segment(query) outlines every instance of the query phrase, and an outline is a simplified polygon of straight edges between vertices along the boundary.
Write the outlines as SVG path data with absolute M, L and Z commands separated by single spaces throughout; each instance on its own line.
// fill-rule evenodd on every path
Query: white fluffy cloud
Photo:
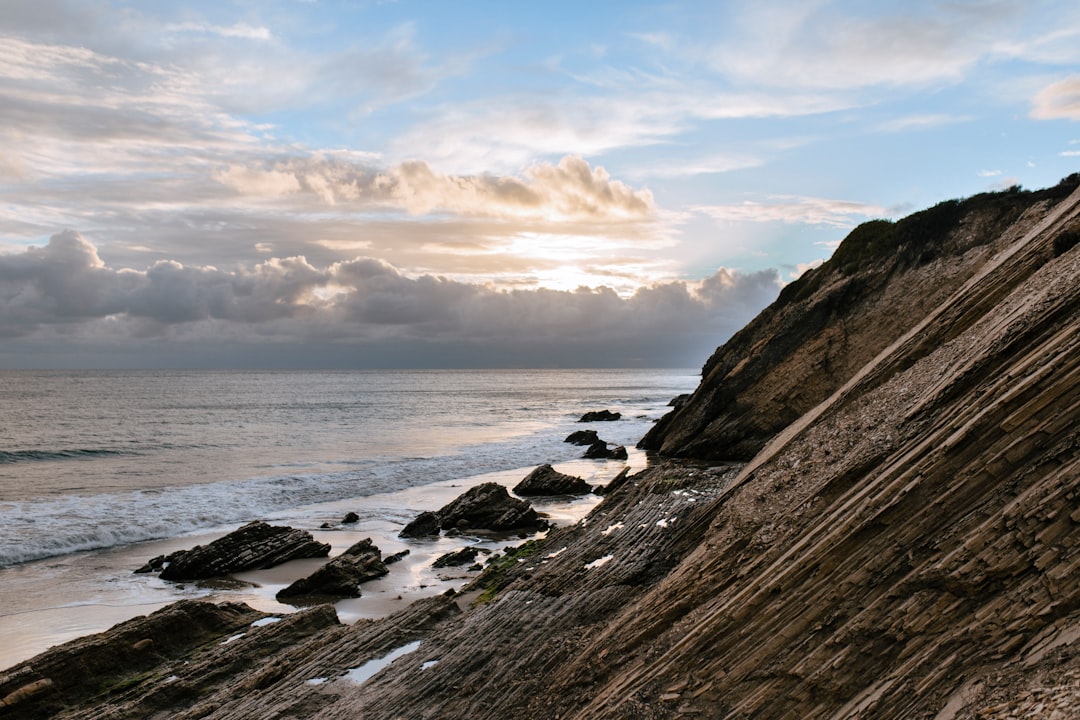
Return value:
M 436 172 L 426 162 L 414 160 L 383 170 L 329 157 L 298 157 L 263 168 L 231 166 L 215 174 L 217 181 L 244 195 L 273 198 L 304 193 L 316 197 L 326 205 L 348 204 L 354 207 L 379 206 L 401 209 L 416 216 L 442 212 L 459 215 L 498 218 L 532 218 L 556 223 L 567 220 L 597 220 L 607 222 L 648 219 L 653 209 L 652 194 L 647 190 L 635 190 L 610 176 L 602 167 L 593 168 L 580 157 L 565 156 L 557 164 L 539 163 L 525 169 L 524 177 L 484 175 L 448 175 Z
M 1034 99 L 1034 105 L 1032 111 L 1032 116 L 1037 119 L 1057 119 L 1080 120 L 1080 75 L 1074 75 L 1049 85 L 1038 93 Z
M 902 10 L 882 14 L 882 7 L 853 3 L 794 0 L 789 2 L 747 5 L 730 19 L 731 29 L 712 50 L 710 56 L 715 70 L 749 85 L 840 90 L 874 86 L 897 87 L 956 82 L 980 59 L 995 53 L 995 39 L 1022 15 L 1022 9 L 1013 2 L 967 3 L 915 2 L 901 4 Z
M 708 215 L 718 221 L 803 223 L 813 225 L 837 227 L 850 227 L 866 218 L 883 217 L 886 213 L 885 208 L 871 204 L 834 199 L 788 196 L 771 196 L 765 202 L 747 201 L 738 204 L 699 206 L 693 209 Z

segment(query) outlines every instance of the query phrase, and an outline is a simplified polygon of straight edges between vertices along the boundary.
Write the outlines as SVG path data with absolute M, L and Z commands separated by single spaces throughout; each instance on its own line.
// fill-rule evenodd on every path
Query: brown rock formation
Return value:
M 526 502 L 510 496 L 506 488 L 496 482 L 488 482 L 473 487 L 445 506 L 437 512 L 442 529 L 479 529 L 495 531 L 522 530 L 536 530 L 540 521 L 534 509 Z
M 399 537 L 406 538 L 419 538 L 430 537 L 439 535 L 441 522 L 438 513 L 431 511 L 424 511 L 406 525 L 399 534 Z
M 625 460 L 629 457 L 625 447 L 620 445 L 619 446 L 609 447 L 608 443 L 602 440 L 598 441 L 590 445 L 582 456 L 587 459 L 606 459 Z
M 329 553 L 331 545 L 316 542 L 309 532 L 282 526 L 272 526 L 259 521 L 254 521 L 204 546 L 200 545 L 156 559 L 137 572 L 145 572 L 165 564 L 159 575 L 164 579 L 178 581 L 194 580 L 219 576 L 250 569 L 268 568 L 292 559 L 323 557 Z
M 148 616 L 141 616 L 120 624 L 105 632 L 81 638 L 51 649 L 29 661 L 19 664 L 0 675 L 0 718 L 40 718 L 56 716 L 66 708 L 80 708 L 94 698 L 106 697 L 174 659 L 183 657 L 197 647 L 245 628 L 266 615 L 243 605 L 219 605 L 183 599 Z
M 749 460 L 778 432 L 827 398 L 873 358 L 917 324 L 980 271 L 989 262 L 1040 222 L 1080 183 L 1080 175 L 1072 175 L 1053 188 L 1033 193 L 1014 191 L 979 195 L 963 201 L 948 201 L 894 223 L 881 220 L 868 222 L 852 231 L 828 262 L 783 289 L 780 298 L 715 352 L 702 369 L 702 383 L 692 396 L 661 420 L 638 444 L 644 449 L 675 457 Z M 926 345 L 927 350 L 959 333 L 978 313 L 959 318 L 961 325 L 941 326 Z
M 572 476 L 557 471 L 549 464 L 544 464 L 534 469 L 520 482 L 512 490 L 520 496 L 571 495 L 587 494 L 592 490 L 591 486 L 580 477 Z
M 307 596 L 359 597 L 361 593 L 359 585 L 364 582 L 387 575 L 389 571 L 382 559 L 381 551 L 372 542 L 369 537 L 354 544 L 307 577 L 297 580 L 277 593 L 276 597 L 279 601 L 288 602 L 292 599 Z

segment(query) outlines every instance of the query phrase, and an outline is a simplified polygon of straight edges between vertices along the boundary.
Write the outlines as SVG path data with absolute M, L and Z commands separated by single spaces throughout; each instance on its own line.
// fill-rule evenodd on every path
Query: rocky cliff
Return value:
M 877 220 L 860 225 L 845 239 L 829 261 L 787 286 L 776 301 L 714 353 L 703 368 L 701 385 L 689 400 L 661 421 L 639 444 L 645 449 L 673 457 L 749 460 L 779 431 L 827 398 L 881 351 L 912 328 L 980 271 L 993 257 L 1025 235 L 1080 184 L 1080 176 L 1074 174 L 1055 187 L 1038 192 L 1010 191 L 980 195 L 961 201 L 951 200 L 896 222 Z M 954 325 L 937 333 L 926 348 L 965 329 Z
M 131 659 L 106 665 L 116 677 L 98 679 L 93 696 L 56 695 L 58 662 L 88 664 L 85 652 L 108 645 L 108 638 L 56 650 L 0 676 L 1 717 L 39 717 L 43 707 L 60 717 L 297 718 L 937 718 L 1078 717 L 1080 666 L 1080 424 L 1080 193 L 1074 179 L 1043 193 L 1011 192 L 959 202 L 918 219 L 853 232 L 832 261 L 799 282 L 708 362 L 700 390 L 648 438 L 649 445 L 697 460 L 665 461 L 624 481 L 580 525 L 558 528 L 491 563 L 464 593 L 423 602 L 385 620 L 339 626 L 325 606 L 252 630 L 232 643 L 192 642 L 186 654 L 154 651 L 135 672 Z M 149 631 L 140 626 L 116 636 L 122 650 Z M 232 633 L 236 612 L 216 632 Z

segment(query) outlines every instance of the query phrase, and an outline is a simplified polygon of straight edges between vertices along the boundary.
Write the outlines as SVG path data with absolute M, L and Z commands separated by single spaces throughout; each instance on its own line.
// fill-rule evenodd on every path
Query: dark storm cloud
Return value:
M 692 349 L 694 359 L 735 331 L 776 295 L 779 277 L 774 270 L 746 275 L 723 270 L 700 282 L 658 282 L 624 298 L 608 288 L 580 288 L 576 290 L 501 290 L 430 275 L 409 277 L 384 261 L 365 257 L 317 268 L 302 258 L 274 258 L 242 270 L 226 271 L 211 267 L 188 267 L 173 261 L 160 261 L 143 270 L 110 268 L 102 262 L 95 247 L 75 231 L 54 234 L 46 246 L 0 256 L 0 333 L 29 347 L 64 337 L 74 348 L 107 339 L 118 352 L 151 335 L 173 347 L 172 362 L 183 365 L 184 353 L 197 346 L 241 346 L 250 363 L 265 343 L 316 348 L 356 345 L 388 362 L 396 348 L 426 347 L 431 365 L 440 365 L 440 357 L 471 358 L 476 365 L 494 357 L 560 357 L 563 364 L 588 363 L 605 347 L 655 358 L 661 346 Z M 4 364 L 18 364 L 18 349 L 10 342 Z

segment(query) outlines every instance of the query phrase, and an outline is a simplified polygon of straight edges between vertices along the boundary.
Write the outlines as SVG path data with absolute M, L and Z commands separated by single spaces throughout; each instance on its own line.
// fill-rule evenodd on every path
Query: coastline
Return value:
M 214 580 L 196 583 L 172 583 L 151 575 L 137 575 L 132 572 L 149 558 L 212 541 L 236 529 L 234 524 L 163 539 L 45 559 L 3 569 L 4 583 L 0 587 L 0 635 L 6 639 L 0 650 L 0 672 L 65 642 L 106 630 L 120 622 L 151 613 L 181 599 L 200 599 L 215 602 L 240 602 L 262 612 L 285 616 L 303 609 L 276 601 L 275 592 L 322 564 L 326 559 L 291 561 L 270 569 L 236 573 L 233 581 Z M 274 524 L 285 524 L 311 532 L 316 540 L 330 544 L 332 558 L 357 541 L 370 536 L 384 556 L 408 549 L 410 554 L 390 567 L 390 575 L 363 584 L 360 598 L 339 600 L 334 606 L 342 623 L 386 617 L 415 601 L 462 588 L 475 574 L 457 568 L 433 569 L 431 565 L 437 557 L 470 544 L 494 552 L 526 541 L 518 537 L 480 538 L 466 536 L 408 541 L 396 536 L 403 526 L 400 518 L 441 507 L 472 486 L 492 480 L 511 488 L 534 468 L 522 467 L 415 486 L 397 491 L 304 506 L 258 518 Z M 625 467 L 636 473 L 648 464 L 644 453 L 630 447 L 628 461 L 571 460 L 554 464 L 559 471 L 585 478 L 592 486 L 605 484 Z M 577 523 L 602 500 L 597 495 L 570 498 L 529 498 L 534 507 L 560 528 Z M 362 506 L 366 511 L 362 520 L 354 525 L 338 525 L 343 515 Z

